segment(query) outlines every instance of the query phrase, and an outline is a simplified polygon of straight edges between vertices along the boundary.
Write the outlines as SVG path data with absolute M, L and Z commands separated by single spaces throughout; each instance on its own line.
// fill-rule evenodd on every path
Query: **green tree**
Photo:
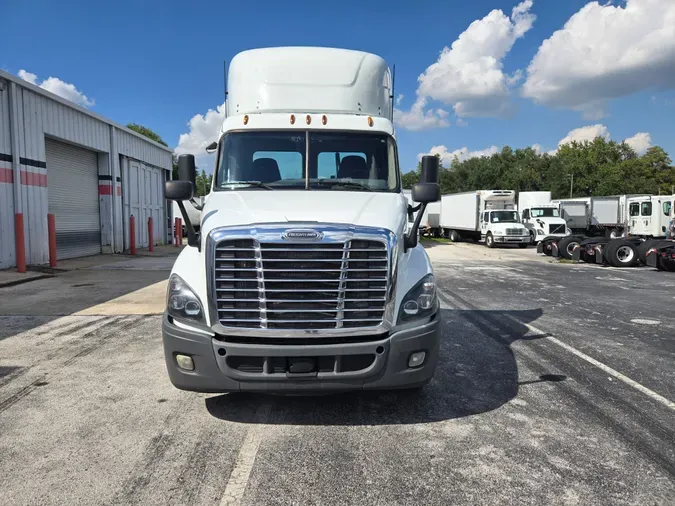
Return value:
M 155 132 L 148 128 L 138 124 L 134 123 L 128 123 L 126 127 L 140 134 L 145 136 L 154 141 L 158 143 L 168 147 L 168 144 Z

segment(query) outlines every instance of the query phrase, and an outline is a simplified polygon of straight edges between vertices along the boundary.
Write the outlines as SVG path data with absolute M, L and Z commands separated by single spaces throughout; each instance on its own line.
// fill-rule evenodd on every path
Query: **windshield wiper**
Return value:
M 334 187 L 332 186 L 341 186 L 364 190 L 372 192 L 374 190 L 368 186 L 358 182 L 341 180 L 333 179 L 328 180 L 321 180 L 317 181 L 318 184 L 323 185 Z
M 221 188 L 225 187 L 229 185 L 245 185 L 258 187 L 263 188 L 269 190 L 275 190 L 272 187 L 259 181 L 233 181 L 231 182 L 225 182 L 220 185 Z

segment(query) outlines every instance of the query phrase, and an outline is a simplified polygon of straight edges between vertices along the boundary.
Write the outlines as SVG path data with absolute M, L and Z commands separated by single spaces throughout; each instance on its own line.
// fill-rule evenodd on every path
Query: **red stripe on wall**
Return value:
M 9 183 L 9 184 L 13 183 L 14 179 L 13 178 L 13 169 L 9 168 L 0 168 L 0 183 Z
M 112 195 L 112 186 L 110 185 L 100 184 L 99 187 L 99 195 Z
M 122 190 L 121 186 L 117 186 L 116 191 L 116 195 L 120 197 L 122 196 Z
M 21 184 L 28 186 L 32 186 L 47 187 L 47 175 L 28 171 L 20 170 Z

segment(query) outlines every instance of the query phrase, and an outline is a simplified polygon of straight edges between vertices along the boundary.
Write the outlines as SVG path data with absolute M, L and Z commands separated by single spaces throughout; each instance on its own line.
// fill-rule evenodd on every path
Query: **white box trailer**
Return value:
M 480 190 L 441 196 L 440 226 L 444 235 L 448 237 L 454 242 L 466 238 L 476 240 L 484 240 L 488 247 L 493 247 L 498 243 L 515 243 L 525 248 L 530 241 L 529 231 L 522 224 L 515 203 L 515 192 L 511 190 Z

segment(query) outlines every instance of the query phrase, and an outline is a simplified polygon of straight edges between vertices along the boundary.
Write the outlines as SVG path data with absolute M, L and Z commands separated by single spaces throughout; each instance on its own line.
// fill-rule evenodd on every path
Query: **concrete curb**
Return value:
M 10 287 L 26 283 L 37 280 L 49 278 L 54 277 L 54 275 L 48 274 L 40 274 L 42 275 L 33 276 L 21 279 L 17 279 L 8 281 L 0 281 L 0 288 Z

